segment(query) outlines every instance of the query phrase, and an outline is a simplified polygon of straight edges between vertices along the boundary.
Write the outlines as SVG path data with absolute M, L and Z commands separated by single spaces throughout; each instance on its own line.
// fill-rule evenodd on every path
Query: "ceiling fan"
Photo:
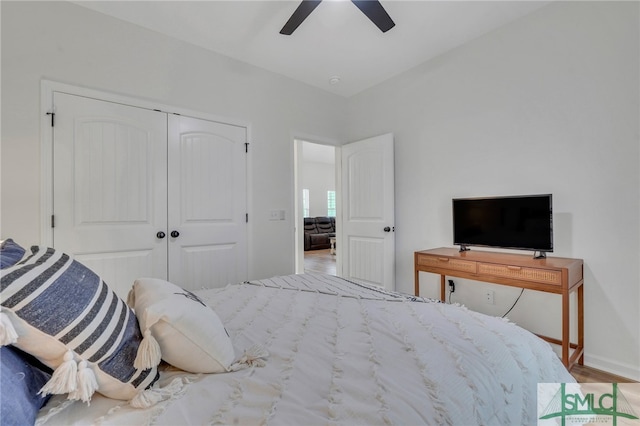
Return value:
M 353 4 L 361 10 L 382 32 L 386 32 L 395 26 L 395 24 L 378 0 L 351 0 Z M 284 26 L 280 31 L 280 34 L 287 35 L 291 35 L 298 27 L 323 0 L 302 0 L 297 8 Z

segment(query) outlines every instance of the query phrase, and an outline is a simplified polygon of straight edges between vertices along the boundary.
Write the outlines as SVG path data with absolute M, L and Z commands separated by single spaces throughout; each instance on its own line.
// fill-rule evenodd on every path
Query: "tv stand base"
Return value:
M 538 252 L 534 252 L 534 254 L 533 258 L 536 259 L 546 259 L 547 257 L 546 252 L 542 251 Z

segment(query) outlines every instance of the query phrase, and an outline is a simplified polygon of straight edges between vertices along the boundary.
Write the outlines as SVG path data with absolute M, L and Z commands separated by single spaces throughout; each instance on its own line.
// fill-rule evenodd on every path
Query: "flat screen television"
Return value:
M 545 252 L 553 252 L 552 199 L 552 194 L 538 195 L 506 196 L 480 198 L 457 198 L 452 200 L 454 245 L 460 245 L 461 251 L 468 250 L 468 246 L 475 246 L 527 250 L 533 250 L 536 257 L 545 257 Z

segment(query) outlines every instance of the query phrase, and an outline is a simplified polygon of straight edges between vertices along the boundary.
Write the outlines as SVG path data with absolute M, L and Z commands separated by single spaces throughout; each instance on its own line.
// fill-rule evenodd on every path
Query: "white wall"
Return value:
M 242 121 L 251 124 L 250 187 L 250 278 L 293 273 L 293 134 L 298 133 L 339 140 L 344 132 L 345 100 L 320 90 L 109 17 L 73 4 L 60 2 L 1 2 L 2 108 L 1 158 L 2 198 L 0 225 L 1 238 L 11 237 L 26 245 L 40 242 L 40 82 L 42 78 L 144 99 Z M 269 210 L 285 210 L 286 221 L 269 221 Z
M 482 37 L 357 96 L 350 100 L 350 140 L 388 132 L 395 133 L 396 193 L 397 289 L 413 292 L 413 251 L 452 245 L 450 200 L 455 197 L 539 193 L 554 193 L 555 255 L 585 259 L 585 342 L 587 363 L 640 380 L 640 360 L 639 191 L 639 15 L 637 2 L 556 2 L 518 21 Z M 559 297 L 527 291 L 509 317 L 532 330 L 560 337 Z M 496 307 L 477 302 L 484 283 L 460 282 L 453 299 L 492 314 L 505 313 L 520 291 L 496 286 Z M 435 279 L 424 276 L 424 293 L 435 287 Z
M 309 161 L 305 161 L 302 167 L 303 178 L 302 176 L 303 188 L 309 189 L 309 217 L 327 216 L 327 191 L 335 191 L 335 165 Z

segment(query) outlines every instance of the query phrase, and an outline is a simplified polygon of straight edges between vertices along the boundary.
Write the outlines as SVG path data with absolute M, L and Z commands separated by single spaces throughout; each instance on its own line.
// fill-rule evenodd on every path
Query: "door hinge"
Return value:
M 55 226 L 55 216 L 53 215 L 51 215 L 51 228 L 54 228 Z
M 246 223 L 248 223 L 249 219 L 248 214 L 247 212 L 245 216 Z
M 53 112 L 47 112 L 46 115 L 50 115 L 51 119 L 51 127 L 54 127 L 55 113 Z
M 249 153 L 248 152 L 249 143 L 247 141 L 245 144 L 245 153 Z

